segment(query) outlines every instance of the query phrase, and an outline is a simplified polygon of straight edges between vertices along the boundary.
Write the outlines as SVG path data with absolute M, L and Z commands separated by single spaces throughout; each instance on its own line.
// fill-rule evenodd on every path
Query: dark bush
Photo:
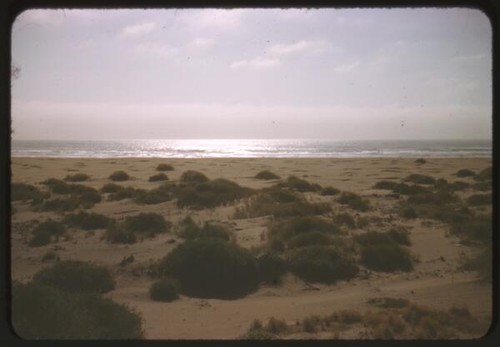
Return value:
M 163 185 L 159 187 L 148 191 L 134 191 L 134 201 L 138 203 L 145 204 L 156 204 L 172 200 L 173 196 L 173 192 L 174 186 L 167 185 Z
M 306 201 L 297 201 L 299 202 L 294 202 L 280 205 L 275 207 L 272 214 L 276 217 L 283 217 L 306 216 L 310 216 L 326 214 L 331 211 L 331 206 L 327 203 L 310 203 Z
M 314 192 L 319 191 L 323 188 L 321 186 L 316 184 L 312 184 L 305 180 L 299 178 L 295 176 L 290 176 L 283 182 L 279 183 L 274 186 L 276 187 L 283 188 L 287 188 L 301 192 Z
M 208 177 L 206 177 L 203 173 L 196 171 L 192 170 L 188 170 L 188 171 L 183 172 L 180 178 L 181 182 L 188 183 L 204 183 L 209 181 Z
M 123 171 L 119 170 L 121 171 L 116 171 L 112 173 L 109 177 L 112 181 L 125 181 L 130 179 L 130 176 L 124 171 Z
M 471 184 L 466 182 L 460 181 L 456 181 L 450 184 L 449 183 L 449 188 L 454 191 L 462 191 L 471 187 Z
M 149 182 L 153 182 L 164 181 L 168 180 L 168 176 L 163 173 L 158 173 L 160 174 L 156 174 L 149 177 Z
M 362 211 L 363 212 L 368 210 L 369 208 L 369 203 L 368 201 L 363 199 L 358 195 L 354 193 L 348 192 L 343 192 L 337 201 L 341 204 L 346 204 L 353 209 L 358 211 Z
M 458 177 L 472 177 L 476 175 L 474 171 L 467 169 L 462 169 L 458 171 L 454 174 Z
M 77 214 L 69 214 L 64 217 L 63 222 L 69 226 L 74 227 L 78 227 L 85 230 L 93 230 L 97 229 L 106 228 L 112 220 L 104 215 L 95 213 L 90 213 L 81 211 Z
M 269 180 L 280 179 L 280 176 L 279 176 L 268 170 L 263 170 L 256 174 L 255 177 L 256 179 Z
M 378 298 L 372 298 L 368 300 L 368 303 L 381 308 L 403 308 L 408 306 L 410 302 L 406 299 L 400 298 L 384 297 L 380 297 Z
M 418 215 L 416 211 L 413 206 L 410 205 L 405 202 L 406 203 L 401 204 L 397 210 L 398 215 L 405 219 L 414 219 L 418 217 Z
M 89 180 L 90 176 L 89 176 L 86 174 L 80 173 L 76 173 L 78 174 L 68 175 L 64 178 L 64 181 L 73 182 L 80 182 Z
M 108 243 L 119 244 L 134 244 L 137 240 L 135 233 L 133 231 L 124 229 L 122 226 L 110 225 L 107 229 L 105 233 L 105 238 Z
M 131 311 L 127 307 L 96 295 L 86 294 L 75 294 L 61 291 L 55 288 L 31 282 L 26 284 L 14 283 L 12 291 L 12 323 L 15 331 L 22 339 L 51 339 L 56 340 L 65 339 L 139 339 L 143 337 L 140 316 Z
M 480 171 L 474 178 L 478 181 L 491 181 L 492 179 L 492 167 L 490 166 Z
M 450 220 L 451 227 L 450 229 L 451 233 L 460 237 L 475 241 L 477 241 L 487 245 L 491 244 L 492 238 L 492 219 L 491 215 L 480 215 L 476 216 L 464 215 L 462 213 L 462 220 L 457 218 Z
M 50 267 L 43 269 L 33 276 L 33 281 L 43 284 L 68 292 L 79 293 L 94 293 L 98 294 L 107 292 L 114 289 L 115 283 L 109 271 L 103 267 L 79 261 L 62 261 Z
M 477 206 L 492 205 L 492 195 L 490 194 L 476 194 L 469 196 L 466 201 L 468 205 L 473 206 Z
M 95 204 L 101 202 L 101 198 L 100 194 L 96 191 L 88 191 L 83 193 L 78 197 L 80 205 L 85 208 L 89 208 L 93 206 Z
M 482 182 L 475 183 L 472 187 L 474 190 L 483 191 L 491 191 L 492 189 L 492 182 L 490 181 L 480 181 Z
M 182 220 L 179 224 L 178 235 L 183 238 L 188 240 L 192 240 L 202 238 L 214 238 L 219 239 L 225 241 L 229 241 L 232 236 L 232 232 L 228 226 L 221 223 L 211 222 L 206 222 L 202 228 L 197 224 L 196 224 L 192 218 L 188 216 Z
M 487 246 L 482 249 L 480 253 L 474 257 L 467 259 L 463 263 L 460 268 L 461 270 L 474 271 L 476 272 L 480 280 L 492 282 L 493 273 L 493 269 L 492 246 Z
M 281 284 L 282 277 L 287 271 L 287 265 L 285 261 L 280 257 L 272 253 L 267 253 L 257 258 L 257 265 L 259 277 L 260 281 L 262 281 L 268 284 L 275 285 Z
M 347 213 L 338 213 L 334 218 L 334 222 L 335 224 L 340 226 L 342 225 L 346 225 L 347 227 L 352 229 L 356 227 L 355 219 L 349 214 Z
M 110 193 L 109 197 L 108 195 L 108 200 L 113 201 L 119 201 L 121 200 L 135 198 L 142 195 L 146 193 L 146 191 L 142 189 L 136 189 L 132 187 L 128 187 L 124 188 L 122 186 L 122 189 L 118 190 L 115 192 Z
M 45 253 L 42 258 L 42 261 L 45 262 L 59 261 L 60 259 L 56 252 L 52 251 L 49 251 Z
M 64 199 L 60 199 L 60 198 L 48 200 L 44 201 L 42 205 L 41 206 L 41 210 L 44 211 L 72 211 L 76 209 L 80 206 L 79 202 L 73 197 L 69 197 L 71 198 Z
M 177 202 L 178 207 L 210 208 L 226 204 L 248 196 L 254 192 L 251 189 L 242 187 L 236 183 L 225 179 L 217 179 L 203 183 L 181 186 L 176 190 Z
M 293 236 L 314 231 L 328 235 L 336 235 L 340 234 L 339 228 L 335 225 L 327 222 L 317 217 L 306 216 L 308 217 L 295 217 L 288 220 L 280 221 L 272 226 L 269 231 L 270 239 L 277 239 L 286 241 L 290 240 Z
M 296 249 L 288 253 L 288 263 L 291 271 L 297 276 L 308 282 L 317 282 L 321 283 L 332 284 L 339 280 L 347 280 L 357 275 L 358 269 L 355 263 L 351 258 L 334 248 L 326 246 L 310 246 Z
M 384 272 L 406 271 L 411 271 L 413 268 L 411 257 L 408 251 L 394 242 L 389 242 L 387 243 L 365 244 L 361 245 L 361 263 L 368 268 L 372 270 Z
M 394 244 L 395 240 L 388 234 L 390 233 L 382 233 L 371 231 L 365 233 L 357 235 L 354 238 L 355 241 L 361 245 L 365 246 L 383 244 Z
M 407 195 L 411 195 L 430 192 L 427 188 L 417 185 L 409 185 L 405 183 L 399 183 L 393 188 L 393 192 L 397 194 Z
M 401 245 L 410 246 L 411 242 L 409 236 L 409 232 L 404 228 L 399 228 L 395 227 L 391 229 L 386 233 L 391 237 L 391 238 L 399 244 Z
M 33 236 L 29 242 L 29 246 L 34 247 L 42 246 L 51 243 L 54 239 L 56 240 L 66 232 L 66 229 L 62 223 L 50 219 L 41 223 L 32 230 L 32 234 Z
M 126 188 L 124 188 L 124 187 L 114 183 L 108 183 L 104 185 L 100 190 L 101 193 L 116 193 Z
M 258 274 L 256 261 L 249 251 L 234 244 L 211 238 L 203 238 L 205 239 L 189 240 L 180 245 L 160 261 L 158 268 L 161 274 L 175 278 L 181 283 L 181 289 L 184 294 L 195 297 L 230 299 L 242 297 L 256 290 L 258 282 Z
M 435 183 L 435 179 L 432 177 L 427 175 L 417 174 L 410 174 L 403 180 L 417 184 L 433 184 Z
M 170 302 L 179 298 L 178 294 L 180 290 L 180 283 L 176 280 L 172 278 L 166 277 L 161 279 L 156 282 L 150 287 L 149 294 L 151 299 L 155 301 Z
M 372 187 L 375 189 L 389 190 L 393 190 L 397 187 L 398 183 L 393 181 L 383 180 L 378 182 Z
M 125 219 L 124 225 L 126 229 L 138 233 L 145 234 L 149 236 L 153 236 L 159 233 L 164 233 L 170 231 L 171 226 L 170 222 L 165 220 L 164 217 L 156 213 L 141 213 L 134 216 L 130 216 Z
M 47 186 L 48 186 L 50 192 L 57 194 L 67 194 L 71 193 L 71 189 L 70 185 L 63 181 L 58 179 L 52 178 L 51 178 L 41 182 L 41 183 Z
M 32 185 L 21 183 L 11 183 L 11 201 L 26 201 L 39 199 L 45 195 L 36 187 Z
M 414 161 L 414 162 L 418 164 L 425 164 L 426 162 L 426 160 L 422 158 L 419 158 Z
M 319 245 L 327 245 L 331 243 L 331 238 L 327 235 L 321 232 L 317 231 L 310 231 L 302 233 L 290 237 L 287 243 L 290 249 L 295 248 L 310 246 Z
M 162 164 L 158 164 L 158 166 L 156 168 L 157 171 L 173 171 L 174 169 L 174 167 L 173 166 L 169 164 L 161 163 Z
M 327 196 L 331 196 L 336 195 L 341 192 L 340 191 L 340 190 L 331 186 L 326 186 L 328 187 L 324 187 L 320 192 L 320 195 Z

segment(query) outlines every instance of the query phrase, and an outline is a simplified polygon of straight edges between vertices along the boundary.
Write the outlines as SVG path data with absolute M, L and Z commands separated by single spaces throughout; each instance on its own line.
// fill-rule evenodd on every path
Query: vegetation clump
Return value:
M 416 164 L 425 164 L 427 161 L 426 160 L 422 158 L 419 158 L 414 161 Z
M 93 294 L 78 294 L 62 291 L 50 286 L 44 285 L 38 282 L 30 282 L 26 284 L 14 283 L 12 289 L 12 323 L 15 331 L 23 339 L 83 339 L 139 339 L 143 337 L 142 325 L 140 316 L 125 306 Z
M 266 253 L 257 258 L 257 263 L 259 278 L 262 282 L 272 285 L 277 285 L 281 284 L 282 277 L 288 270 L 286 261 L 279 256 L 273 253 Z
M 466 201 L 468 205 L 473 206 L 477 206 L 492 205 L 492 195 L 490 194 L 474 194 L 470 196 L 469 196 Z
M 43 193 L 35 186 L 23 183 L 11 183 L 11 201 L 23 201 L 36 200 L 42 198 L 45 194 Z
M 303 179 L 299 178 L 295 176 L 289 176 L 284 182 L 278 183 L 275 186 L 279 188 L 286 188 L 294 190 L 300 192 L 317 192 L 321 190 L 322 188 L 320 185 L 316 184 L 312 184 L 309 182 Z
M 175 185 L 168 183 L 166 183 L 154 189 L 146 191 L 140 190 L 136 190 L 133 194 L 134 201 L 138 203 L 145 204 L 156 204 L 172 200 L 174 196 Z
M 90 176 L 86 174 L 82 173 L 76 173 L 78 174 L 68 175 L 64 178 L 64 181 L 73 182 L 79 182 L 86 181 L 90 179 Z
M 469 169 L 462 169 L 458 171 L 454 174 L 458 177 L 473 177 L 477 174 L 475 172 Z
M 63 291 L 75 293 L 93 293 L 98 294 L 107 292 L 115 288 L 115 283 L 109 271 L 103 267 L 79 261 L 62 261 L 50 267 L 43 269 L 34 275 L 33 281 L 46 285 L 54 287 Z
M 178 229 L 178 235 L 183 238 L 189 240 L 204 238 L 212 238 L 219 239 L 225 241 L 230 241 L 232 237 L 232 231 L 227 225 L 220 223 L 211 222 L 207 222 L 201 227 L 189 216 L 182 220 L 179 224 Z
M 183 172 L 180 178 L 181 182 L 186 183 L 204 183 L 209 181 L 208 177 L 202 173 L 194 170 L 188 170 L 184 172 Z
M 331 196 L 336 195 L 340 193 L 340 190 L 331 186 L 327 186 L 327 187 L 322 188 L 320 192 L 320 195 L 325 196 Z
M 409 174 L 405 179 L 405 181 L 411 182 L 417 184 L 426 184 L 431 185 L 435 183 L 435 179 L 432 177 L 427 175 L 417 174 Z
M 205 298 L 235 299 L 246 295 L 256 290 L 259 280 L 256 260 L 249 251 L 234 244 L 211 238 L 188 240 L 177 247 L 159 262 L 158 268 L 160 275 L 169 276 L 178 280 L 181 285 L 181 292 L 189 296 Z
M 337 225 L 341 226 L 344 225 L 351 229 L 355 228 L 356 226 L 356 222 L 355 220 L 350 214 L 346 213 L 340 213 L 334 216 L 334 223 Z
M 165 277 L 155 282 L 150 288 L 149 293 L 151 299 L 155 301 L 170 302 L 179 298 L 178 294 L 180 290 L 180 285 L 179 281 L 169 277 Z
M 378 181 L 373 187 L 374 189 L 389 190 L 393 190 L 397 187 L 398 183 L 393 181 L 385 180 L 381 180 L 383 181 Z
M 108 243 L 117 244 L 132 244 L 137 242 L 137 238 L 134 232 L 130 230 L 124 229 L 122 225 L 117 225 L 111 224 L 106 230 L 105 234 L 105 238 Z
M 43 255 L 42 260 L 44 262 L 48 262 L 59 261 L 60 259 L 57 253 L 53 251 L 48 251 Z
M 256 174 L 254 178 L 264 180 L 271 180 L 280 179 L 280 176 L 268 170 L 262 170 Z
M 168 180 L 168 176 L 163 173 L 159 173 L 154 175 L 153 175 L 148 178 L 149 182 L 153 182 L 164 181 Z
M 169 231 L 171 227 L 171 223 L 165 220 L 163 216 L 156 213 L 141 213 L 134 216 L 130 216 L 125 219 L 124 225 L 125 229 L 129 230 L 136 233 L 140 233 L 149 236 L 153 236 L 159 233 L 164 233 Z
M 124 171 L 120 170 L 112 173 L 109 177 L 112 181 L 126 181 L 130 179 L 130 176 Z
M 108 183 L 104 185 L 100 190 L 101 193 L 116 193 L 126 188 L 124 188 L 124 187 L 114 183 Z
M 492 179 L 492 167 L 490 166 L 480 171 L 474 178 L 475 180 L 480 181 L 491 181 Z
M 66 232 L 66 229 L 62 223 L 50 219 L 41 223 L 32 230 L 32 237 L 29 242 L 29 247 L 37 247 L 46 245 L 56 240 Z
M 358 195 L 354 193 L 350 192 L 343 192 L 337 201 L 341 204 L 345 204 L 349 206 L 351 208 L 358 211 L 364 212 L 369 210 L 369 203 L 367 200 L 363 199 Z
M 77 214 L 69 214 L 64 217 L 63 222 L 67 225 L 73 227 L 78 227 L 85 230 L 92 230 L 106 228 L 113 220 L 101 214 L 95 213 L 90 213 L 81 211 Z
M 164 163 L 160 163 L 156 168 L 157 171 L 173 171 L 174 169 L 174 167 L 172 165 Z

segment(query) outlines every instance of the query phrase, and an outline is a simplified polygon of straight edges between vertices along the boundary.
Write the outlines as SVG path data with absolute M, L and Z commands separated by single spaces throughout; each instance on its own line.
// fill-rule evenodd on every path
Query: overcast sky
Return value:
M 316 138 L 345 140 L 354 139 L 490 139 L 492 129 L 491 29 L 489 19 L 480 11 L 468 9 L 429 9 L 221 10 L 28 10 L 17 18 L 12 29 L 12 62 L 22 70 L 20 76 L 12 82 L 12 116 L 15 139 L 237 138 Z

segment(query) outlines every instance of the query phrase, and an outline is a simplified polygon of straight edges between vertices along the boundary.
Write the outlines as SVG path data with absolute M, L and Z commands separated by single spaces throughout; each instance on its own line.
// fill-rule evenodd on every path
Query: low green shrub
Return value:
M 95 213 L 90 213 L 81 211 L 77 214 L 69 214 L 64 217 L 63 222 L 67 225 L 73 227 L 78 227 L 85 230 L 92 230 L 106 228 L 112 221 L 112 219 L 105 216 L 101 214 Z
M 336 195 L 340 193 L 340 190 L 331 186 L 327 186 L 327 187 L 322 188 L 320 192 L 320 195 L 325 196 L 331 196 Z
M 310 246 L 296 249 L 288 252 L 287 256 L 289 267 L 292 273 L 308 282 L 317 283 L 333 284 L 339 280 L 347 280 L 354 277 L 358 272 L 358 268 L 352 258 L 344 254 L 334 247 L 322 246 Z
M 78 199 L 80 205 L 85 208 L 90 208 L 95 204 L 101 202 L 101 198 L 100 194 L 96 191 L 86 191 L 88 192 L 84 192 L 79 196 L 76 198 Z
M 410 303 L 409 300 L 401 298 L 384 297 L 380 297 L 378 298 L 372 298 L 368 300 L 368 303 L 377 307 L 384 308 L 388 308 L 395 309 L 407 307 Z
M 462 219 L 455 219 L 450 221 L 450 229 L 451 233 L 465 239 L 476 241 L 487 245 L 491 244 L 492 238 L 492 219 L 491 215 L 480 215 L 476 216 L 466 215 L 461 214 Z
M 270 333 L 274 335 L 281 335 L 287 332 L 288 330 L 288 326 L 284 320 L 280 320 L 273 317 L 271 317 L 268 322 L 266 328 L 266 330 Z
M 133 198 L 134 198 L 134 202 L 142 204 L 156 204 L 172 200 L 174 196 L 173 190 L 176 188 L 173 185 L 166 184 L 154 189 L 146 191 L 142 191 L 135 190 Z
M 491 180 L 489 181 L 482 181 L 478 182 L 473 185 L 472 186 L 473 189 L 479 191 L 491 191 L 492 189 L 492 184 Z
M 402 227 L 398 228 L 399 227 L 392 227 L 387 233 L 390 237 L 400 245 L 409 246 L 411 245 L 411 243 L 408 230 Z
M 301 192 L 316 192 L 321 191 L 322 187 L 320 185 L 316 184 L 312 184 L 309 182 L 303 179 L 299 178 L 295 176 L 289 176 L 284 182 L 278 183 L 274 186 L 280 188 L 287 188 Z
M 386 272 L 404 271 L 407 272 L 413 270 L 413 265 L 409 252 L 394 242 L 389 242 L 387 243 L 365 244 L 361 245 L 361 264 L 370 269 L 375 271 Z
M 76 173 L 78 174 L 68 175 L 64 178 L 64 181 L 73 182 L 79 182 L 86 181 L 90 179 L 90 176 L 86 174 L 80 173 Z
M 93 293 L 98 294 L 107 292 L 115 288 L 115 283 L 109 271 L 103 267 L 79 261 L 62 261 L 50 267 L 37 272 L 33 277 L 33 281 L 46 285 L 54 287 L 63 291 L 75 293 Z
M 488 282 L 492 282 L 493 273 L 493 269 L 492 246 L 487 246 L 482 249 L 480 253 L 475 256 L 471 258 L 466 259 L 460 267 L 461 270 L 472 271 L 476 271 L 477 275 L 480 280 Z
M 477 174 L 475 172 L 469 169 L 462 169 L 458 171 L 454 174 L 458 177 L 473 177 Z
M 257 258 L 257 265 L 259 277 L 260 281 L 264 282 L 268 284 L 275 285 L 281 284 L 282 278 L 287 271 L 288 270 L 286 262 L 282 258 L 275 254 L 271 253 L 266 253 Z
M 41 206 L 41 211 L 72 211 L 76 209 L 80 206 L 79 202 L 73 197 L 72 197 L 64 199 L 58 198 L 44 201 Z
M 304 232 L 293 236 L 288 239 L 287 244 L 289 249 L 309 246 L 318 245 L 327 245 L 331 243 L 331 237 L 321 232 L 312 230 L 312 231 Z
M 121 226 L 113 225 L 109 225 L 105 233 L 105 238 L 108 243 L 117 244 L 132 244 L 136 242 L 137 238 L 134 232 L 130 230 L 125 229 Z
M 156 168 L 157 171 L 173 171 L 174 169 L 174 167 L 172 165 L 164 163 L 160 163 Z
M 122 189 L 117 190 L 114 192 L 110 192 L 108 199 L 110 201 L 118 201 L 126 199 L 130 199 L 135 198 L 142 195 L 146 193 L 146 191 L 142 189 L 138 189 L 131 187 L 127 187 L 123 188 L 122 186 Z
M 116 193 L 126 188 L 124 188 L 124 187 L 114 183 L 108 183 L 104 185 L 103 186 L 100 190 L 101 193 Z
M 339 226 L 344 225 L 352 229 L 356 227 L 356 223 L 355 220 L 350 214 L 346 213 L 340 213 L 334 216 L 334 223 Z
M 38 188 L 34 186 L 29 184 L 19 183 L 11 183 L 11 201 L 25 201 L 34 200 L 42 198 L 45 194 L 41 192 Z
M 48 251 L 43 255 L 42 260 L 44 262 L 48 262 L 59 261 L 60 259 L 56 252 L 52 251 Z
M 211 238 L 202 238 L 204 239 L 189 240 L 178 246 L 158 263 L 158 270 L 161 275 L 169 276 L 178 280 L 181 285 L 181 292 L 189 296 L 207 298 L 234 299 L 244 296 L 256 290 L 259 279 L 256 260 L 249 251 L 234 244 Z
M 232 237 L 232 230 L 226 225 L 221 223 L 211 222 L 207 222 L 201 227 L 193 221 L 194 220 L 189 216 L 180 221 L 178 228 L 178 235 L 183 238 L 189 240 L 204 238 L 212 238 L 219 239 L 225 241 L 230 241 Z
M 96 295 L 68 293 L 39 283 L 30 282 L 26 284 L 14 283 L 12 289 L 12 324 L 15 331 L 21 338 L 34 340 L 45 339 L 61 340 L 88 339 L 139 339 L 143 337 L 143 333 L 140 316 L 123 305 L 114 302 Z
M 56 240 L 66 232 L 66 229 L 62 223 L 50 219 L 41 223 L 35 227 L 32 231 L 32 237 L 29 242 L 29 246 L 33 247 L 37 247 L 46 245 L 50 243 L 54 240 Z
M 426 160 L 422 158 L 419 158 L 414 161 L 416 164 L 425 164 L 427 161 Z
M 164 181 L 168 180 L 168 176 L 163 173 L 159 173 L 154 175 L 153 175 L 148 178 L 149 182 L 153 182 Z
M 120 170 L 112 173 L 109 177 L 112 181 L 126 181 L 130 179 L 130 176 L 124 171 Z
M 399 183 L 393 188 L 393 192 L 397 194 L 407 195 L 411 195 L 424 193 L 428 193 L 429 189 L 428 188 L 417 185 L 409 185 L 405 183 Z
M 435 179 L 432 177 L 427 175 L 419 174 L 410 174 L 403 180 L 417 184 L 426 184 L 431 185 L 435 183 Z
M 341 234 L 340 229 L 335 225 L 327 222 L 317 217 L 309 216 L 303 217 L 296 217 L 286 220 L 280 221 L 271 226 L 269 230 L 269 234 L 270 240 L 278 239 L 287 242 L 294 236 L 307 233 L 314 231 L 327 235 L 337 235 Z
M 466 200 L 467 204 L 471 206 L 477 206 L 492 205 L 492 195 L 490 194 L 476 194 L 469 196 Z
M 181 182 L 186 183 L 205 183 L 209 181 L 208 177 L 202 173 L 194 170 L 188 170 L 184 172 L 183 172 L 180 178 Z
M 156 282 L 150 287 L 149 294 L 151 299 L 155 301 L 170 302 L 179 298 L 178 294 L 180 290 L 180 285 L 179 281 L 168 277 L 164 277 Z
M 144 234 L 148 236 L 153 236 L 159 233 L 169 232 L 171 227 L 171 222 L 165 220 L 163 216 L 156 213 L 141 213 L 134 216 L 130 216 L 125 219 L 124 225 L 125 229 L 138 233 Z
M 369 203 L 367 200 L 363 199 L 358 195 L 354 193 L 350 192 L 343 192 L 339 198 L 336 200 L 341 204 L 345 204 L 349 206 L 351 208 L 355 210 L 364 212 L 369 210 Z
M 279 176 L 272 172 L 268 170 L 263 170 L 256 174 L 254 178 L 258 179 L 267 180 L 271 180 L 280 179 L 280 176 Z
M 397 187 L 398 183 L 393 181 L 384 180 L 377 182 L 373 187 L 374 189 L 389 190 L 393 190 Z
M 492 179 L 492 167 L 490 166 L 480 171 L 474 178 L 478 181 L 491 181 Z

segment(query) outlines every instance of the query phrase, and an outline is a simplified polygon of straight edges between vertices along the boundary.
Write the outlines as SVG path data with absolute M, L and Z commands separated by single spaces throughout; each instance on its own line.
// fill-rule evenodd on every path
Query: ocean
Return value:
M 16 157 L 91 158 L 116 158 L 125 157 L 166 158 L 221 158 L 236 157 L 245 158 L 260 157 L 283 158 L 348 158 L 371 157 L 488 157 L 492 157 L 492 142 L 487 140 L 420 140 L 346 141 L 303 139 L 222 139 L 166 140 L 162 139 L 154 140 L 113 140 L 79 141 L 23 140 L 13 140 L 11 146 L 11 156 Z

